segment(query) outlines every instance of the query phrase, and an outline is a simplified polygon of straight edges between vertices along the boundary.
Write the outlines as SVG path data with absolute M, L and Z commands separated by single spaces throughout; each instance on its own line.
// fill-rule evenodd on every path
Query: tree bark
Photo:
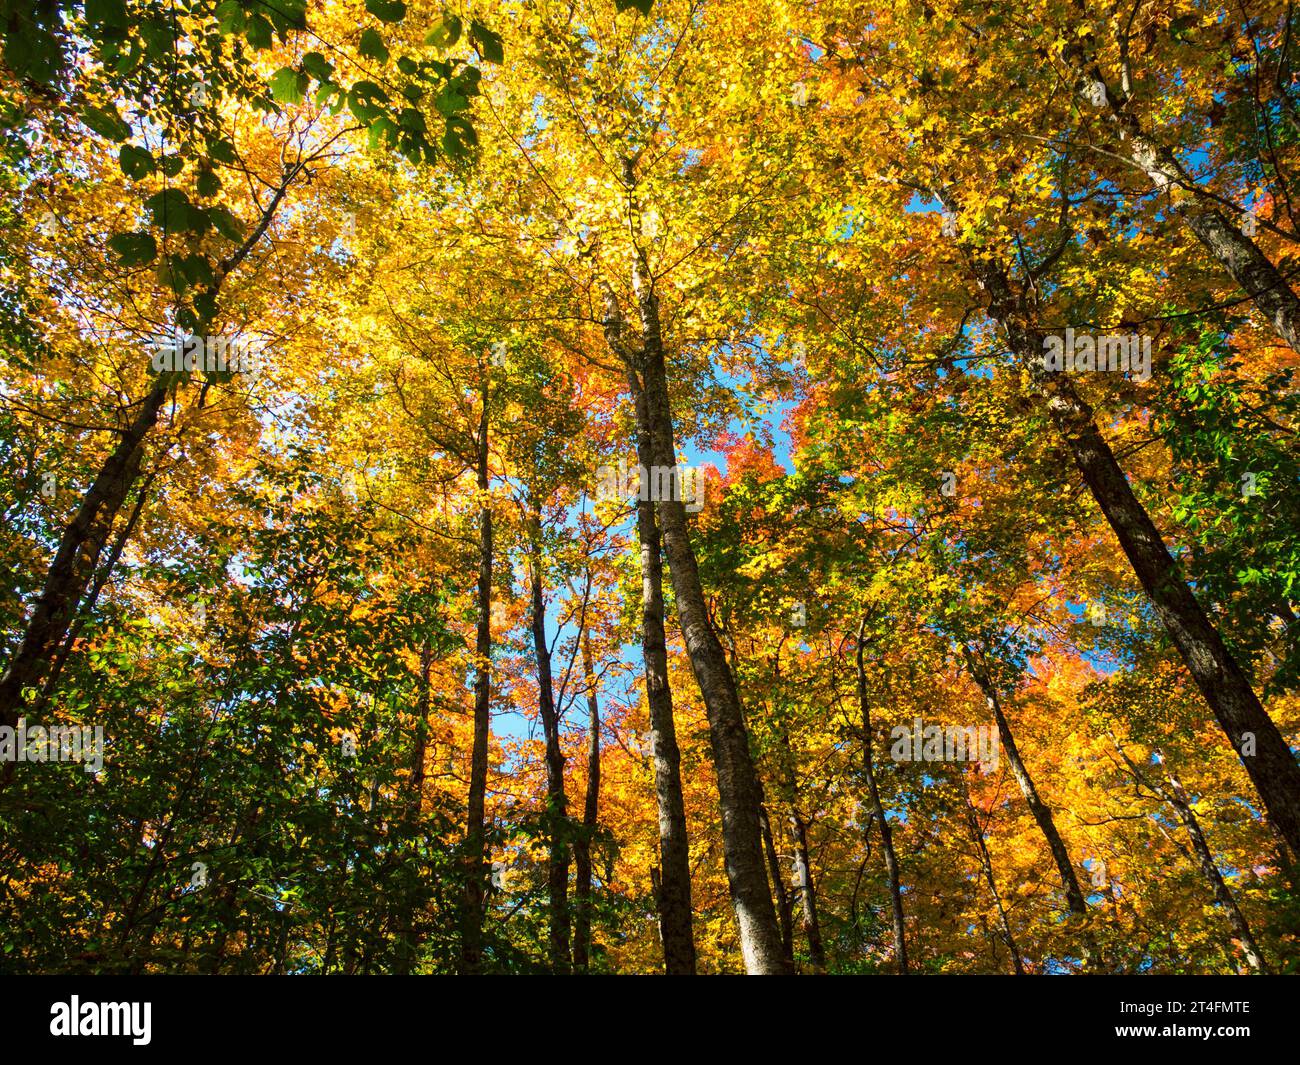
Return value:
M 38 684 L 67 634 L 93 576 L 115 520 L 139 474 L 147 436 L 155 426 L 175 378 L 166 372 L 155 379 L 131 422 L 120 431 L 119 441 L 104 461 L 69 525 L 65 528 L 20 642 L 0 679 L 0 726 L 14 727 L 22 711 L 24 690 Z M 239 267 L 265 233 L 293 181 L 317 155 L 288 168 L 257 223 L 238 249 L 215 269 L 215 276 L 203 293 L 214 301 L 227 277 Z M 111 566 L 102 578 L 111 577 Z M 207 319 L 199 329 L 209 328 Z
M 15 727 L 21 710 L 24 689 L 37 685 L 46 667 L 66 634 L 97 565 L 113 523 L 138 475 L 146 437 L 155 424 L 169 391 L 169 377 L 160 377 L 142 402 L 141 407 L 102 466 L 69 525 L 65 529 L 21 641 L 0 681 L 0 726 Z
M 977 812 L 971 800 L 965 776 L 959 770 L 963 804 L 967 826 L 976 845 L 978 856 L 998 914 L 1002 935 L 1010 955 L 1015 975 L 1024 975 L 1023 963 L 1015 941 L 1008 915 L 1003 904 L 997 884 L 983 830 L 980 824 Z
M 807 835 L 807 825 L 796 808 L 792 805 L 789 819 L 794 852 L 793 870 L 798 883 L 802 915 L 802 928 L 808 944 L 810 960 L 815 972 L 825 972 L 826 962 L 818 915 L 815 886 L 812 874 Z
M 601 741 L 599 708 L 589 633 L 584 629 L 581 635 L 583 668 L 585 680 L 588 719 L 587 779 L 584 800 L 582 830 L 574 844 L 574 857 L 576 870 L 573 957 L 575 971 L 588 973 L 590 964 L 592 870 L 591 857 L 591 844 L 598 822 Z
M 1236 282 L 1278 334 L 1294 350 L 1300 352 L 1300 300 L 1283 274 L 1240 227 L 1225 217 L 1220 203 L 1195 181 L 1178 160 L 1174 153 L 1148 133 L 1132 106 L 1132 99 L 1126 92 L 1107 83 L 1095 59 L 1076 42 L 1063 53 L 1075 76 L 1080 94 L 1087 101 L 1087 86 L 1095 86 L 1105 93 L 1105 115 L 1116 126 L 1131 165 L 1148 176 L 1157 192 L 1170 192 L 1170 208 L 1204 245 L 1211 257 Z
M 782 875 L 781 865 L 776 851 L 768 813 L 765 804 L 760 806 L 760 813 L 764 847 L 770 876 L 776 899 L 776 905 L 780 926 L 783 950 L 786 961 L 793 967 L 793 905 Z
M 481 497 L 480 520 L 479 567 L 477 582 L 477 614 L 472 751 L 467 806 L 466 858 L 461 953 L 461 971 L 467 975 L 482 972 L 484 910 L 487 884 L 485 815 L 490 719 L 491 649 L 491 601 L 494 548 L 492 510 L 486 494 L 488 490 L 489 423 L 488 386 L 485 378 L 481 390 L 482 408 L 477 438 L 477 486 Z
M 808 945 L 810 961 L 815 972 L 824 972 L 826 963 L 819 922 L 815 885 L 812 873 L 807 834 L 807 825 L 800 811 L 799 787 L 794 753 L 785 724 L 778 720 L 776 725 L 781 749 L 781 769 L 784 779 L 789 829 L 792 846 L 792 881 L 801 909 L 801 928 Z M 774 667 L 778 687 L 780 682 L 779 655 Z M 765 810 L 760 799 L 760 809 L 765 815 Z
M 406 831 L 418 833 L 423 815 L 428 725 L 428 719 L 431 707 L 431 678 L 433 651 L 430 639 L 427 635 L 421 645 L 419 683 L 405 811 Z M 414 931 L 414 907 L 407 901 L 400 909 L 397 929 L 398 939 L 394 971 L 396 975 L 410 975 L 420 942 Z
M 566 975 L 571 969 L 570 926 L 567 895 L 569 866 L 569 851 L 566 839 L 567 805 L 564 776 L 565 760 L 560 743 L 560 721 L 554 697 L 551 654 L 546 638 L 540 515 L 533 511 L 529 518 L 530 534 L 531 628 L 538 674 L 539 710 L 543 725 L 547 782 L 544 830 L 548 839 L 548 859 L 549 957 L 553 972 Z
M 1220 872 L 1186 791 L 1168 767 L 1168 761 L 1162 752 L 1156 751 L 1165 770 L 1166 784 L 1162 785 L 1131 759 L 1118 738 L 1112 733 L 1111 738 L 1120 756 L 1137 782 L 1146 786 L 1162 800 L 1172 806 L 1186 829 L 1201 872 L 1210 887 L 1216 902 L 1225 913 L 1236 937 L 1240 943 L 1248 965 L 1255 974 L 1265 975 L 1270 971 L 1246 919 Z
M 673 491 L 673 498 L 659 500 L 656 508 L 676 600 L 678 617 L 694 675 L 704 700 L 719 791 L 726 870 L 746 971 L 751 974 L 789 974 L 765 870 L 759 810 L 761 792 L 750 749 L 739 696 L 724 650 L 710 622 L 680 491 Z M 681 488 L 657 296 L 643 252 L 634 244 L 630 274 L 639 320 L 639 340 L 634 346 L 625 340 L 626 323 L 610 290 L 606 288 L 605 332 L 611 347 L 640 378 L 646 409 L 650 458 L 647 473 L 655 466 L 674 472 L 673 483 Z M 635 178 L 633 161 L 626 159 L 623 170 L 624 183 L 635 215 Z
M 1052 854 L 1065 894 L 1069 911 L 1079 923 L 1083 966 L 1086 971 L 1094 971 L 1099 963 L 1099 951 L 1090 927 L 1090 919 L 1085 900 L 1066 846 L 1057 829 L 1051 809 L 1041 798 L 1022 758 L 1002 706 L 996 686 L 968 647 L 964 652 L 968 669 L 983 694 L 997 725 L 1002 749 L 1007 758 L 1020 790 Z
M 660 843 L 660 886 L 657 895 L 666 974 L 673 975 L 695 975 L 696 953 L 693 936 L 689 846 L 680 772 L 680 753 L 675 731 L 672 695 L 668 677 L 661 540 L 653 502 L 644 491 L 636 506 L 642 577 L 642 652 L 651 729 Z M 637 415 L 637 451 L 639 464 L 648 471 L 652 461 L 645 397 L 633 376 L 634 397 Z
M 881 841 L 891 899 L 892 928 L 899 975 L 908 974 L 908 965 L 904 912 L 899 866 L 893 842 L 892 833 L 881 798 L 875 773 L 873 751 L 874 737 L 864 663 L 865 618 L 858 625 L 855 658 L 857 691 L 862 722 L 864 767 L 873 811 L 880 828 Z
M 1244 916 L 1226 883 L 1214 859 L 1190 800 L 1182 786 L 1171 772 L 1166 776 L 1169 787 L 1165 795 L 1177 812 L 1187 831 L 1203 875 L 1210 886 L 1216 901 L 1227 916 L 1234 933 L 1240 943 L 1248 965 L 1255 974 L 1266 975 L 1269 970 L 1262 953 Z
M 1003 327 L 1010 346 L 1046 398 L 1049 415 L 1114 532 L 1163 625 L 1255 785 L 1269 815 L 1295 855 L 1300 855 L 1300 767 L 1284 738 L 1259 701 L 1242 670 L 1182 576 L 1156 526 L 1138 498 L 1096 424 L 1093 412 L 1064 373 L 1048 373 L 1043 366 L 1043 334 L 1030 322 L 1003 269 L 986 257 L 972 260 L 977 275 L 990 296 L 989 315 Z M 1254 755 L 1244 752 L 1253 743 Z

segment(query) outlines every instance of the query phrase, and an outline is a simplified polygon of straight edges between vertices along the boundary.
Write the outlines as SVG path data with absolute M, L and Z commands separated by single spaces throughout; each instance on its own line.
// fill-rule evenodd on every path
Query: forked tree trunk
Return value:
M 766 878 L 759 811 L 761 796 L 737 688 L 722 645 L 712 627 L 689 534 L 677 460 L 665 355 L 657 298 L 643 253 L 636 247 L 631 265 L 632 284 L 637 306 L 640 337 L 633 350 L 625 339 L 626 323 L 607 290 L 606 333 L 614 350 L 627 359 L 634 373 L 638 372 L 645 399 L 651 466 L 673 472 L 673 498 L 659 500 L 656 507 L 675 596 L 679 621 L 695 677 L 705 703 L 719 792 L 726 871 L 746 970 L 749 974 L 781 974 L 791 972 L 782 949 L 781 937 Z M 629 197 L 634 197 L 635 177 L 631 160 L 625 160 L 623 178 Z
M 1241 946 L 1248 965 L 1253 972 L 1262 975 L 1268 974 L 1268 967 L 1246 919 L 1219 870 L 1189 798 L 1179 781 L 1170 773 L 1167 778 L 1168 788 L 1164 793 L 1186 828 L 1203 875 L 1211 889 L 1217 903 L 1226 915 L 1234 934 Z
M 793 967 L 793 905 L 783 877 L 779 857 L 776 851 L 770 824 L 770 820 L 765 804 L 760 806 L 760 813 L 764 847 L 768 865 L 768 869 L 776 899 L 776 905 L 780 926 L 783 950 L 786 961 Z
M 1106 81 L 1094 57 L 1076 42 L 1063 53 L 1076 78 L 1076 87 L 1085 104 L 1093 104 L 1092 92 L 1104 93 L 1103 112 L 1118 131 L 1128 163 L 1151 178 L 1155 191 L 1170 193 L 1169 211 L 1184 222 L 1218 264 L 1249 297 L 1280 338 L 1300 353 L 1300 301 L 1284 274 L 1264 254 L 1254 240 L 1244 232 L 1239 218 L 1230 219 L 1224 212 L 1231 209 L 1213 198 L 1185 169 L 1170 148 L 1156 139 L 1145 127 L 1133 107 L 1132 97 Z
M 1269 974 L 1269 968 L 1246 919 L 1219 870 L 1188 795 L 1168 766 L 1168 760 L 1159 752 L 1167 780 L 1162 783 L 1131 759 L 1120 740 L 1112 732 L 1111 737 L 1116 749 L 1136 781 L 1145 786 L 1173 808 L 1186 829 L 1199 867 L 1218 905 L 1224 912 L 1245 956 L 1247 964 L 1255 974 Z
M 18 646 L 0 678 L 0 726 L 14 727 L 22 711 L 24 690 L 38 685 L 65 638 L 84 598 L 116 518 L 139 475 L 147 438 L 155 426 L 175 378 L 172 374 L 164 374 L 155 379 L 131 422 L 119 432 L 118 441 L 103 463 L 69 524 L 64 530 Z M 227 277 L 239 267 L 265 233 L 294 179 L 316 156 L 288 168 L 254 228 L 235 252 L 217 266 L 214 278 L 203 293 L 214 301 Z M 207 330 L 209 319 L 197 328 Z M 111 577 L 111 566 L 102 579 Z
M 567 974 L 571 968 L 568 898 L 569 850 L 567 840 L 567 800 L 564 777 L 565 761 L 560 742 L 560 722 L 554 696 L 551 655 L 546 636 L 540 515 L 534 513 L 529 517 L 530 535 L 531 627 L 538 674 L 539 710 L 543 726 L 547 780 L 544 828 L 548 841 L 548 860 L 549 956 L 553 973 Z

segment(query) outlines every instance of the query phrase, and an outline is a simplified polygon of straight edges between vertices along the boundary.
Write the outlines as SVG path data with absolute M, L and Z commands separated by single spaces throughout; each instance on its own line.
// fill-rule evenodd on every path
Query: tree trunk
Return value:
M 765 805 L 760 805 L 760 813 L 764 847 L 771 881 L 776 897 L 776 905 L 780 926 L 784 957 L 793 968 L 793 905 L 782 875 L 781 865 L 775 847 L 768 814 Z
M 1105 92 L 1106 115 L 1117 127 L 1131 164 L 1150 178 L 1157 192 L 1170 192 L 1170 210 L 1188 226 L 1218 264 L 1245 292 L 1277 333 L 1294 350 L 1300 352 L 1300 300 L 1285 277 L 1244 231 L 1222 214 L 1223 205 L 1208 194 L 1182 166 L 1172 151 L 1149 135 L 1131 105 L 1131 97 L 1107 84 L 1095 60 L 1076 43 L 1063 52 L 1076 76 L 1081 94 L 1087 97 L 1087 86 L 1098 86 Z
M 96 567 L 114 522 L 138 474 L 146 436 L 156 423 L 169 389 L 167 376 L 157 379 L 136 415 L 101 468 L 70 524 L 66 527 L 21 641 L 0 681 L 0 726 L 16 727 L 25 689 L 36 685 L 67 632 Z
M 666 974 L 694 975 L 696 968 L 696 954 L 693 936 L 689 847 L 680 772 L 680 753 L 675 732 L 672 693 L 669 685 L 663 598 L 663 570 L 660 534 L 653 503 L 643 491 L 636 507 L 642 576 L 642 650 L 652 739 L 660 844 L 660 888 L 657 895 Z M 633 379 L 638 428 L 637 441 L 638 463 L 648 471 L 652 460 L 644 394 Z
M 679 621 L 694 673 L 705 704 L 719 791 L 726 870 L 746 971 L 751 974 L 789 974 L 765 870 L 759 810 L 760 789 L 751 754 L 738 691 L 723 648 L 711 625 L 690 538 L 681 491 L 672 491 L 673 498 L 659 500 L 656 508 L 676 599 Z M 673 471 L 672 484 L 681 488 L 657 296 L 643 253 L 635 247 L 631 266 L 632 282 L 638 310 L 639 342 L 634 348 L 625 341 L 626 323 L 608 288 L 605 328 L 611 347 L 626 360 L 634 373 L 639 370 L 646 409 L 650 458 L 647 475 L 654 466 Z M 624 161 L 624 182 L 630 198 L 636 187 L 631 159 Z
M 1283 737 L 1259 701 L 1242 670 L 1183 579 L 1160 534 L 1095 423 L 1093 412 L 1064 373 L 1048 373 L 1043 366 L 1043 334 L 1032 326 L 1003 269 L 987 259 L 974 259 L 975 271 L 991 297 L 989 315 L 1004 328 L 1010 346 L 1046 398 L 1050 417 L 1105 515 L 1161 621 L 1257 789 L 1269 815 L 1295 855 L 1300 855 L 1300 767 Z
M 120 433 L 119 441 L 106 458 L 69 525 L 65 528 L 19 645 L 0 679 L 0 726 L 15 727 L 22 710 L 24 689 L 37 685 L 68 632 L 90 582 L 118 514 L 139 474 L 146 438 L 156 424 L 175 377 L 164 373 L 153 382 L 134 419 Z M 252 231 L 230 257 L 219 264 L 203 295 L 214 301 L 226 279 L 244 261 L 268 228 L 291 183 L 315 156 L 286 169 L 282 180 Z M 199 330 L 207 330 L 211 319 L 205 319 Z M 106 581 L 111 575 L 111 565 L 101 578 Z
M 555 703 L 550 649 L 546 639 L 540 515 L 535 512 L 529 516 L 530 534 L 531 625 L 538 674 L 539 710 L 543 726 L 547 775 L 546 804 L 544 828 L 548 841 L 548 861 L 549 953 L 553 973 L 568 974 L 571 966 L 568 898 L 569 849 L 566 839 L 567 805 L 564 776 L 565 760 L 561 747 L 559 714 Z
M 479 562 L 477 585 L 477 608 L 473 732 L 468 800 L 464 902 L 462 921 L 461 972 L 471 974 L 482 972 L 484 908 L 487 884 L 485 816 L 490 721 L 491 629 L 491 600 L 494 544 L 492 510 L 486 495 L 488 488 L 489 425 L 488 388 L 485 378 L 481 391 L 482 409 L 478 433 L 477 486 L 481 494 Z
M 405 814 L 406 832 L 419 832 L 423 811 L 423 796 L 426 773 L 428 719 L 431 707 L 431 678 L 433 651 L 430 638 L 426 636 L 421 647 L 419 683 Z M 410 975 L 419 941 L 412 926 L 414 922 L 414 907 L 406 901 L 399 911 L 395 968 L 395 975 Z
M 1011 957 L 1014 975 L 1024 975 L 1022 960 L 1014 939 L 1008 915 L 1002 901 L 994 873 L 983 830 L 980 824 L 977 812 L 971 800 L 965 776 L 960 774 L 960 784 L 966 821 L 973 840 L 976 844 L 979 860 L 998 913 L 1003 938 Z
M 1150 788 L 1159 798 L 1172 806 L 1187 830 L 1200 870 L 1210 887 L 1216 902 L 1226 913 L 1234 933 L 1241 945 L 1249 967 L 1257 974 L 1268 974 L 1269 970 L 1262 953 L 1245 918 L 1219 870 L 1194 811 L 1190 797 L 1169 768 L 1167 758 L 1157 750 L 1161 762 L 1165 769 L 1167 785 L 1162 785 L 1151 777 L 1130 758 L 1119 739 L 1112 733 L 1111 738 L 1120 756 L 1137 782 Z
M 825 972 L 825 957 L 818 916 L 815 886 L 812 874 L 807 835 L 807 825 L 799 809 L 800 798 L 794 751 L 785 724 L 778 720 L 776 726 L 780 745 L 781 769 L 784 778 L 790 836 L 793 847 L 792 860 L 792 882 L 798 897 L 801 911 L 801 927 L 808 945 L 811 964 L 816 972 Z M 780 682 L 779 656 L 774 666 L 777 686 Z M 760 797 L 760 810 L 766 814 Z
M 1057 868 L 1070 912 L 1079 922 L 1083 967 L 1086 971 L 1094 971 L 1099 963 L 1099 954 L 1095 939 L 1089 926 L 1090 919 L 1085 900 L 1067 849 L 1057 829 L 1051 809 L 1041 798 L 1022 758 L 1006 717 L 995 685 L 969 649 L 964 649 L 968 669 L 984 696 L 997 725 L 1002 748 L 1011 766 L 1013 775 L 1037 825 L 1045 839 Z
M 863 758 L 870 799 L 875 817 L 880 827 L 881 842 L 886 868 L 891 899 L 892 926 L 899 975 L 908 974 L 908 961 L 905 930 L 905 918 L 901 890 L 899 867 L 893 843 L 892 833 L 880 795 L 875 773 L 873 751 L 874 737 L 864 665 L 864 649 L 865 619 L 859 622 L 856 645 L 856 668 L 857 690 L 863 730 Z
M 802 912 L 802 928 L 808 944 L 811 963 L 816 972 L 825 972 L 826 962 L 817 909 L 816 894 L 812 873 L 807 836 L 807 825 L 798 811 L 792 805 L 789 819 L 794 850 L 793 871 L 797 880 Z
M 584 802 L 582 829 L 574 844 L 574 857 L 576 870 L 573 957 L 575 970 L 581 973 L 589 972 L 590 961 L 592 868 L 591 859 L 591 842 L 598 823 L 601 742 L 600 735 L 600 719 L 589 633 L 584 630 L 581 635 L 588 718 L 587 778 Z
M 1217 866 L 1186 792 L 1179 781 L 1170 772 L 1167 777 L 1169 788 L 1164 795 L 1175 809 L 1186 828 L 1203 874 L 1210 886 L 1216 901 L 1226 914 L 1251 970 L 1257 974 L 1268 974 L 1269 970 L 1259 947 L 1245 918 Z

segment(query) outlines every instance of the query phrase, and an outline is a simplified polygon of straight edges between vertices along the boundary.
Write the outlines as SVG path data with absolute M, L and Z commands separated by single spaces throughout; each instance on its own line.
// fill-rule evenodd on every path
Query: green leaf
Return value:
M 157 245 L 153 236 L 145 232 L 116 234 L 108 240 L 108 247 L 115 253 L 121 266 L 129 267 L 146 265 L 154 259 L 157 253 Z
M 449 117 L 465 109 L 468 105 L 468 99 L 460 93 L 451 85 L 446 85 L 435 100 L 435 105 L 438 111 L 445 116 Z
M 216 195 L 222 187 L 222 181 L 212 170 L 204 168 L 200 172 L 196 184 L 197 191 L 202 197 L 209 198 Z
M 364 56 L 384 62 L 388 60 L 389 52 L 380 33 L 375 28 L 367 28 L 362 34 L 358 48 L 359 53 Z
M 213 274 L 209 263 L 205 256 L 198 254 L 192 254 L 184 258 L 174 260 L 174 269 L 182 275 L 187 283 L 187 287 L 193 287 L 210 285 L 213 280 Z
M 273 38 L 273 28 L 271 22 L 261 14 L 254 14 L 248 18 L 245 35 L 250 44 L 259 51 L 271 48 Z
M 123 30 L 129 26 L 125 0 L 85 0 L 85 12 L 87 21 L 93 25 L 109 26 Z
M 247 15 L 241 4 L 236 0 L 222 0 L 213 13 L 218 21 L 220 33 L 227 35 L 243 32 L 247 22 Z
M 490 62 L 498 64 L 502 63 L 504 59 L 504 49 L 501 36 L 480 22 L 476 20 L 471 22 L 470 33 L 471 40 L 475 43 L 484 60 Z
M 222 206 L 214 206 L 208 210 L 208 215 L 213 225 L 222 236 L 233 242 L 237 242 L 243 239 L 243 227 L 236 217 L 226 208 Z
M 182 232 L 190 228 L 190 216 L 191 206 L 187 196 L 183 191 L 174 188 L 160 191 L 145 201 L 145 207 L 152 213 L 154 225 L 169 232 Z
M 154 170 L 155 162 L 151 153 L 146 149 L 131 145 L 124 145 L 119 151 L 119 164 L 125 176 L 134 180 L 138 180 L 146 176 Z
M 472 125 L 461 116 L 447 118 L 445 125 L 445 131 L 442 140 L 442 145 L 447 154 L 453 158 L 463 158 L 477 142 L 477 137 Z
M 374 82 L 364 80 L 356 83 L 348 93 L 348 106 L 358 119 L 367 123 L 373 122 L 382 112 L 381 104 L 388 100 L 388 94 Z
M 630 9 L 634 9 L 643 15 L 648 16 L 653 6 L 653 0 L 615 0 L 615 4 L 617 12 L 622 12 Z
M 419 110 L 412 108 L 405 108 L 399 116 L 399 125 L 404 129 L 419 133 L 427 132 L 427 128 L 424 116 Z
M 293 104 L 301 102 L 308 86 L 309 80 L 308 74 L 287 66 L 281 68 L 272 75 L 268 83 L 272 97 L 279 103 Z
M 215 161 L 229 164 L 233 164 L 238 160 L 233 145 L 225 139 L 218 139 L 207 144 L 208 156 Z
M 397 132 L 397 126 L 387 115 L 381 115 L 370 123 L 368 130 L 369 145 L 373 149 L 377 149 L 385 142 L 392 144 Z
M 331 81 L 334 75 L 335 68 L 321 53 L 313 51 L 305 54 L 301 60 L 301 68 L 318 81 L 323 83 Z
M 115 109 L 110 106 L 105 108 L 89 107 L 82 115 L 83 122 L 93 131 L 108 139 L 118 142 L 127 140 L 131 134 L 131 129 L 127 124 L 118 114 Z
M 406 14 L 406 4 L 400 0 L 366 0 L 365 6 L 368 11 L 382 21 L 392 23 L 399 22 Z
M 457 15 L 447 14 L 442 19 L 425 37 L 424 44 L 444 50 L 455 45 L 461 37 L 463 29 L 463 22 Z

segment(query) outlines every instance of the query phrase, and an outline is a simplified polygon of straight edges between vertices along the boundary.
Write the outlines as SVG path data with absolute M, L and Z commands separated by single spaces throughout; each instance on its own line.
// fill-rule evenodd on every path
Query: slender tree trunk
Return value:
M 1008 915 L 1003 904 L 994 873 L 991 859 L 977 812 L 971 800 L 964 774 L 959 777 L 966 821 L 973 840 L 976 844 L 979 860 L 998 913 L 1003 939 L 1009 951 L 1013 967 L 1013 972 L 1017 975 L 1024 975 L 1022 960 L 1014 939 Z
M 1217 866 L 1188 796 L 1179 781 L 1170 772 L 1167 777 L 1169 787 L 1165 794 L 1171 805 L 1175 808 L 1187 831 L 1203 875 L 1210 886 L 1216 901 L 1227 916 L 1235 936 L 1240 943 L 1248 965 L 1255 974 L 1267 974 L 1269 970 L 1262 953 L 1243 914 Z
M 1226 914 L 1235 936 L 1240 943 L 1248 965 L 1255 974 L 1269 974 L 1269 968 L 1248 924 L 1219 870 L 1194 810 L 1190 797 L 1169 768 L 1167 759 L 1162 752 L 1157 751 L 1165 768 L 1166 784 L 1162 784 L 1150 776 L 1129 757 L 1121 742 L 1112 734 L 1111 738 L 1117 750 L 1136 780 L 1150 788 L 1156 795 L 1173 807 L 1188 833 L 1197 861 L 1218 905 Z
M 138 475 L 146 437 L 155 424 L 168 392 L 167 376 L 157 379 L 130 425 L 121 434 L 118 444 L 108 456 L 62 537 L 20 643 L 0 681 L 0 726 L 14 727 L 20 714 L 23 690 L 38 684 L 49 662 L 67 632 L 99 560 L 114 521 Z
M 873 752 L 874 738 L 864 664 L 864 646 L 865 620 L 860 621 L 857 633 L 855 661 L 858 699 L 862 719 L 864 767 L 873 811 L 880 828 L 881 841 L 891 899 L 892 924 L 896 957 L 899 975 L 908 974 L 908 964 L 904 914 L 899 867 L 893 842 L 892 833 L 881 798 L 875 773 Z
M 480 533 L 475 662 L 474 709 L 466 842 L 465 894 L 462 922 L 461 971 L 470 974 L 482 972 L 484 910 L 487 886 L 485 812 L 488 766 L 488 744 L 490 727 L 491 639 L 491 599 L 494 543 L 492 510 L 485 496 L 489 486 L 489 427 L 488 386 L 485 379 L 481 392 L 482 409 L 478 433 L 477 486 L 484 499 L 480 508 Z
M 776 904 L 781 933 L 784 956 L 789 964 L 793 967 L 793 904 L 785 884 L 778 855 L 776 851 L 768 813 L 764 803 L 760 808 L 760 813 L 764 847 L 773 888 L 776 896 Z
M 789 820 L 794 851 L 793 870 L 798 883 L 802 914 L 802 928 L 808 944 L 811 963 L 816 972 L 825 972 L 826 962 L 818 915 L 815 886 L 811 866 L 807 835 L 807 826 L 799 811 L 792 806 Z
M 966 648 L 965 657 L 968 669 L 984 696 L 998 728 L 1001 745 L 1022 794 L 1052 854 L 1065 894 L 1069 911 L 1079 923 L 1084 970 L 1094 970 L 1099 963 L 1099 951 L 1090 927 L 1090 918 L 1085 899 L 1067 849 L 1057 829 L 1051 809 L 1041 798 L 1022 758 L 1000 701 L 996 686 L 970 650 Z
M 696 954 L 693 936 L 689 847 L 680 772 L 680 753 L 675 732 L 672 695 L 668 676 L 661 540 L 653 502 L 643 484 L 636 506 L 642 577 L 642 651 L 652 739 L 660 845 L 660 886 L 657 896 L 666 974 L 693 975 L 696 970 Z M 637 420 L 637 450 L 640 466 L 649 471 L 651 456 L 645 397 L 633 378 Z
M 592 871 L 591 844 L 598 822 L 601 741 L 599 708 L 589 633 L 585 629 L 581 635 L 583 668 L 585 680 L 588 715 L 587 779 L 584 800 L 582 831 L 573 845 L 576 871 L 573 956 L 575 971 L 588 973 L 590 964 Z
M 65 528 L 18 647 L 0 678 L 0 726 L 14 727 L 22 710 L 24 689 L 37 686 L 70 628 L 93 576 L 115 520 L 139 474 L 147 437 L 157 422 L 175 376 L 167 372 L 155 379 L 131 422 L 119 432 L 119 440 L 104 461 L 69 525 Z M 203 292 L 209 299 L 215 300 L 225 280 L 244 260 L 266 232 L 291 183 L 315 156 L 288 169 L 257 223 L 238 249 L 215 269 L 215 277 Z M 210 321 L 205 320 L 199 331 L 207 330 Z M 102 579 L 111 577 L 111 566 Z
M 1131 96 L 1106 82 L 1096 61 L 1077 43 L 1066 49 L 1064 55 L 1076 77 L 1078 90 L 1087 102 L 1091 92 L 1105 92 L 1105 115 L 1118 130 L 1128 161 L 1151 179 L 1157 192 L 1171 192 L 1169 207 L 1172 213 L 1181 219 L 1206 248 L 1210 255 L 1252 301 L 1278 334 L 1293 350 L 1300 351 L 1300 300 L 1284 275 L 1243 231 L 1240 221 L 1230 220 L 1223 212 L 1226 206 L 1213 198 L 1185 169 L 1170 149 L 1150 135 L 1133 109 Z
M 423 815 L 428 726 L 428 719 L 431 707 L 431 679 L 433 651 L 430 639 L 427 635 L 421 645 L 419 682 L 406 804 L 405 817 L 407 831 L 419 832 Z M 414 929 L 414 906 L 407 900 L 399 910 L 395 975 L 410 975 L 420 943 Z
M 567 840 L 567 799 L 564 780 L 565 760 L 560 743 L 560 720 L 554 697 L 551 654 L 546 638 L 540 515 L 534 512 L 529 518 L 530 532 L 531 626 L 538 674 L 539 710 L 543 725 L 547 779 L 545 826 L 548 842 L 549 957 L 553 973 L 567 974 L 571 967 L 568 898 L 569 851 Z
M 1155 524 L 1139 500 L 1095 422 L 1093 412 L 1064 373 L 1048 373 L 1043 366 L 1043 334 L 1031 324 L 1021 301 L 1015 294 L 1003 269 L 988 259 L 975 258 L 974 267 L 990 298 L 989 315 L 1004 328 L 1011 348 L 1046 397 L 1049 415 L 1106 517 L 1165 628 L 1256 787 L 1271 819 L 1296 855 L 1300 855 L 1300 765 L 1249 684 L 1247 678 L 1183 578 Z
M 760 792 L 737 688 L 723 648 L 711 625 L 689 533 L 681 488 L 657 296 L 643 255 L 638 247 L 632 259 L 632 277 L 640 327 L 639 344 L 631 351 L 623 337 L 626 325 L 615 302 L 607 308 L 605 327 L 612 348 L 627 358 L 634 372 L 639 369 L 645 400 L 652 467 L 673 471 L 673 498 L 660 500 L 656 506 L 675 595 L 679 620 L 694 674 L 705 704 L 719 791 L 726 870 L 746 971 L 751 974 L 779 974 L 791 972 L 783 954 L 780 932 L 766 878 L 759 811 Z M 624 181 L 630 197 L 635 191 L 632 160 L 624 161 Z
M 825 972 L 825 955 L 821 936 L 814 879 L 812 874 L 807 835 L 807 825 L 799 809 L 800 799 L 794 752 L 785 724 L 778 721 L 777 729 L 781 752 L 781 769 L 785 779 L 788 820 L 792 845 L 792 879 L 799 901 L 801 913 L 801 928 L 808 944 L 810 961 L 816 972 Z M 780 683 L 779 656 L 775 664 L 776 682 Z M 761 801 L 760 810 L 765 814 Z

